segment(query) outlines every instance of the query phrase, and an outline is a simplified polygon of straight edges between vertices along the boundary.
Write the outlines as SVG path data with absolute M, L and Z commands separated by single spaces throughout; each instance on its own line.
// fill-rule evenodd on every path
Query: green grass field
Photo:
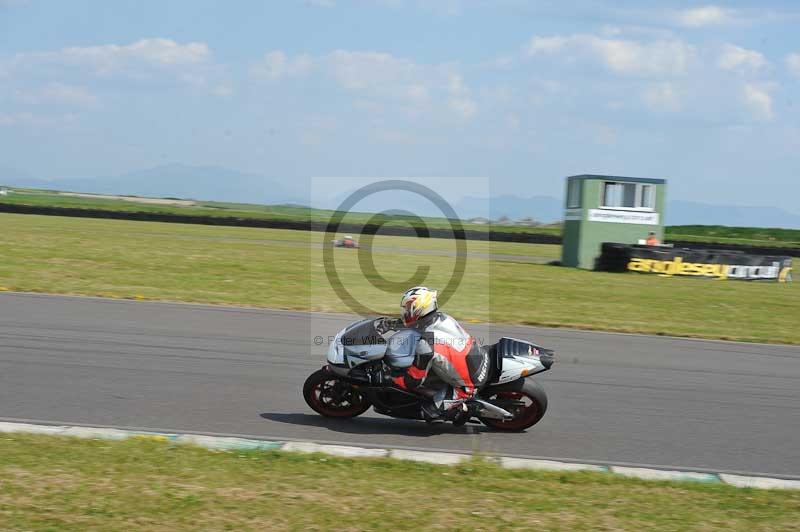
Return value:
M 724 485 L 643 481 L 596 473 L 566 473 L 503 470 L 482 460 L 451 467 L 381 459 L 350 459 L 260 451 L 220 452 L 147 440 L 105 441 L 46 436 L 5 434 L 0 439 L 0 530 L 354 530 L 358 529 L 481 530 L 795 530 L 800 512 L 800 491 L 741 489 Z
M 68 196 L 55 191 L 32 189 L 14 189 L 11 194 L 0 198 L 0 202 L 23 205 L 63 207 L 131 212 L 161 213 L 187 215 L 306 222 L 327 222 L 332 217 L 333 211 L 294 206 L 266 205 L 204 201 L 197 201 L 195 205 L 186 206 L 149 204 L 98 197 Z M 666 227 L 666 240 L 769 246 L 800 247 L 800 230 L 747 228 L 716 226 L 691 225 Z M 485 225 L 465 223 L 465 229 L 480 231 L 492 231 L 560 235 L 561 231 L 559 224 L 545 226 Z M 413 225 L 407 218 L 400 216 L 378 218 L 390 226 L 404 226 Z M 443 218 L 426 218 L 425 222 L 429 228 L 449 228 L 449 223 Z M 346 221 L 359 224 L 365 223 L 372 215 L 365 213 L 350 213 Z
M 26 215 L 0 214 L 0 287 L 11 290 L 242 305 L 276 308 L 344 312 L 349 311 L 330 286 L 322 265 L 322 234 L 309 232 Z M 544 261 L 559 256 L 559 246 L 467 241 L 469 252 L 464 279 L 445 309 L 460 319 L 768 342 L 800 343 L 800 289 L 796 283 L 754 283 L 583 271 L 521 261 L 520 256 Z M 453 241 L 380 236 L 375 239 L 373 258 L 378 272 L 398 287 L 387 292 L 372 286 L 361 271 L 356 250 L 335 249 L 333 253 L 342 282 L 358 301 L 367 303 L 382 313 L 396 314 L 400 290 L 418 266 L 430 266 L 431 272 L 424 282 L 440 289 L 449 281 L 455 262 Z

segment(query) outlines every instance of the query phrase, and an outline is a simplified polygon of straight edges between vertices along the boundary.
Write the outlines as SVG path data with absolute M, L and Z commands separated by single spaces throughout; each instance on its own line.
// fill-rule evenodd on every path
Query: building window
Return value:
M 581 205 L 581 180 L 576 179 L 572 179 L 568 181 L 567 202 L 567 208 L 579 208 Z
M 607 181 L 603 183 L 603 190 L 601 207 L 606 208 L 631 209 L 634 210 L 655 210 L 655 186 L 648 184 L 611 182 Z
M 640 194 L 640 204 L 641 208 L 653 210 L 655 209 L 655 186 L 643 184 L 639 186 Z

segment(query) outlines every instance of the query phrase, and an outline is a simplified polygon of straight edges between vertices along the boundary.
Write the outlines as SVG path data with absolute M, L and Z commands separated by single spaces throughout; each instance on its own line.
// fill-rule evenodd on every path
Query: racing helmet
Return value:
M 437 298 L 437 291 L 421 286 L 411 288 L 404 293 L 401 299 L 402 319 L 405 326 L 410 326 L 415 323 L 421 318 L 437 310 L 438 309 Z

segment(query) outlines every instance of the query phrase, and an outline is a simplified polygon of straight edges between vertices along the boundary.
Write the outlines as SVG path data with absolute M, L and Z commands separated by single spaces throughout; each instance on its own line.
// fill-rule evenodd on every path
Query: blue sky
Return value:
M 316 176 L 473 176 L 490 178 L 493 194 L 561 196 L 564 176 L 581 172 L 668 178 L 671 198 L 725 204 L 777 206 L 800 213 L 800 6 L 795 2 L 732 2 L 721 4 L 678 2 L 539 2 L 516 0 L 309 0 L 270 2 L 0 0 L 0 166 L 13 167 L 42 178 L 109 176 L 167 163 L 222 166 L 266 176 L 291 188 Z M 475 193 L 466 185 L 452 194 Z

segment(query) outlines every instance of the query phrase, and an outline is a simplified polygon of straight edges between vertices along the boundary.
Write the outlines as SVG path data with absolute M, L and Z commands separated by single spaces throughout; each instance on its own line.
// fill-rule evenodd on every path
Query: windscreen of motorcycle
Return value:
M 402 329 L 394 334 L 389 340 L 385 358 L 386 362 L 392 367 L 397 368 L 409 368 L 413 363 L 416 352 L 417 345 L 421 338 L 421 333 L 413 329 Z
M 374 319 L 366 319 L 354 323 L 339 332 L 328 349 L 327 358 L 328 362 L 335 365 L 354 366 L 369 360 L 374 360 L 383 357 L 386 346 L 386 341 L 374 328 Z
M 342 365 L 344 362 L 344 353 L 341 338 L 346 329 L 344 329 L 335 336 L 333 341 L 329 344 L 326 358 L 329 363 L 337 365 Z

